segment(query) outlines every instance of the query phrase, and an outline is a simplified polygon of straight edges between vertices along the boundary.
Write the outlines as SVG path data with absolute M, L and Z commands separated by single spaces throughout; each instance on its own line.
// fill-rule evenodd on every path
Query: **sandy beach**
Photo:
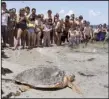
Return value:
M 80 95 L 74 92 L 70 89 L 69 88 L 65 88 L 60 90 L 52 91 L 46 91 L 34 89 L 31 89 L 25 92 L 22 92 L 19 96 L 15 96 L 15 98 L 81 98 L 79 97 L 86 98 L 107 98 L 108 96 L 108 87 L 109 89 L 108 82 L 108 46 L 106 43 L 104 46 L 100 43 L 96 43 L 98 44 L 90 44 L 86 47 L 84 48 L 83 49 L 81 45 L 80 48 L 76 49 L 69 48 L 67 45 L 63 46 L 57 46 L 41 48 L 35 48 L 31 50 L 27 51 L 27 49 L 21 50 L 11 51 L 13 50 L 8 48 L 3 50 L 8 57 L 9 58 L 3 58 L 2 61 L 2 67 L 10 69 L 12 72 L 12 73 L 4 75 L 2 75 L 2 78 L 8 79 L 12 79 L 19 73 L 24 70 L 40 66 L 57 66 L 62 69 L 68 72 L 75 74 L 76 78 L 76 82 L 77 84 L 81 89 L 83 93 L 83 95 Z M 15 85 L 11 82 L 7 82 L 3 80 L 2 81 L 2 88 L 4 93 L 7 94 L 13 90 L 9 86 L 13 86 Z M 17 89 L 13 89 L 14 90 L 16 90 Z

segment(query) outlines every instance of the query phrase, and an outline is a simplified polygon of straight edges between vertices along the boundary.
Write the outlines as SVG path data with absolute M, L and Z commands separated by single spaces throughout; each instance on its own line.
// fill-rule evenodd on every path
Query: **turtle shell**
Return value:
M 17 82 L 22 83 L 20 84 L 24 84 L 37 88 L 55 88 L 55 85 L 58 83 L 63 82 L 63 79 L 65 75 L 65 73 L 62 69 L 61 71 L 58 67 L 52 66 L 54 67 L 40 67 L 34 68 L 27 70 L 24 71 L 17 75 L 14 80 Z

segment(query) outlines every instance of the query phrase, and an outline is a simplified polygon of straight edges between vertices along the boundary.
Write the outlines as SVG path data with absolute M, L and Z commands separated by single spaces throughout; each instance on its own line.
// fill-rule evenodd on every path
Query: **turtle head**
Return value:
M 68 76 L 69 81 L 71 81 L 71 82 L 75 80 L 75 75 L 73 74 L 69 75 Z

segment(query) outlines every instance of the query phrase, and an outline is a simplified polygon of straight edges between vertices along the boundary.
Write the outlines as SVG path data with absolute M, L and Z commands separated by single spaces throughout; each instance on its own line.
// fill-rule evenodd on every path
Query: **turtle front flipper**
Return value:
M 23 85 L 18 89 L 22 92 L 24 92 L 30 89 L 30 87 L 28 86 Z
M 72 89 L 74 91 L 80 94 L 83 94 L 80 89 L 81 88 L 77 87 L 77 86 L 73 81 L 73 83 L 69 81 L 68 83 L 68 87 Z

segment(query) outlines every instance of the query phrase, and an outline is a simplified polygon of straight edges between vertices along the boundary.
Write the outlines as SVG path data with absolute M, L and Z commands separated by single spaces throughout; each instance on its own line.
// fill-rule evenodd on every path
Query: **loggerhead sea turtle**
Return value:
M 27 89 L 32 88 L 45 88 L 43 89 L 47 88 L 50 89 L 54 88 L 55 89 L 67 87 L 67 86 L 71 88 L 76 91 L 76 92 L 81 93 L 81 92 L 77 86 L 73 82 L 75 79 L 75 75 L 71 74 L 69 74 L 55 66 L 51 67 L 42 67 L 34 68 L 27 70 L 24 71 L 17 75 L 14 80 L 17 82 L 18 82 L 24 85 L 25 86 L 21 88 L 26 91 Z
M 16 83 L 20 83 L 22 86 L 21 88 L 20 86 L 20 91 L 22 92 L 26 91 L 31 88 L 40 88 L 44 89 L 42 88 L 47 89 L 59 89 L 67 87 L 67 86 L 73 90 L 80 94 L 82 94 L 82 93 L 79 88 L 78 88 L 74 82 L 75 78 L 76 77 L 72 74 L 69 74 L 66 72 L 62 70 L 55 66 L 51 67 L 47 67 L 43 66 L 45 67 L 39 67 L 26 70 L 17 75 L 14 79 L 14 80 Z

